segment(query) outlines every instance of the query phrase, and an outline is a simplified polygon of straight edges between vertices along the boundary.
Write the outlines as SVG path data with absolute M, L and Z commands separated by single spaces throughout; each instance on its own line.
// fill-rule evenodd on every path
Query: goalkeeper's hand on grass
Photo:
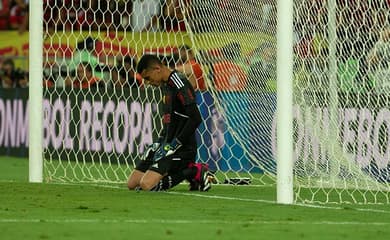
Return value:
M 154 156 L 153 160 L 156 162 L 160 160 L 165 157 L 169 156 L 175 153 L 182 145 L 179 140 L 175 138 L 171 143 L 167 143 L 161 144 L 161 145 L 155 153 Z
M 161 144 L 158 142 L 154 142 L 156 143 L 153 143 L 149 145 L 147 145 L 146 149 L 142 156 L 141 155 L 141 160 L 145 161 L 146 160 L 153 159 L 155 153 L 159 148 Z

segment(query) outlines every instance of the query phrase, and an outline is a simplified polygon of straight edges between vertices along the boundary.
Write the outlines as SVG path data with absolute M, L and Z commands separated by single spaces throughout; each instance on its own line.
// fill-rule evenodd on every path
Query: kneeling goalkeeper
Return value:
M 157 87 L 161 87 L 163 94 L 163 130 L 158 141 L 154 143 L 146 149 L 143 157 L 129 177 L 128 182 L 128 189 L 154 190 L 155 191 L 166 190 L 175 186 L 186 179 L 191 183 L 191 190 L 208 191 L 211 187 L 207 174 L 207 165 L 195 162 L 197 151 L 197 144 L 195 134 L 197 128 L 201 122 L 201 116 L 195 101 L 195 96 L 194 89 L 184 75 L 163 65 L 157 56 L 153 55 L 144 55 L 140 60 L 137 67 L 137 72 L 140 73 L 145 83 Z

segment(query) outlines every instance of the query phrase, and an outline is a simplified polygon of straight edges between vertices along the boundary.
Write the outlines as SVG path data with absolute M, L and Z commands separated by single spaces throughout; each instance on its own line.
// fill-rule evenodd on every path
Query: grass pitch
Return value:
M 390 239 L 390 205 L 293 205 L 289 206 L 274 204 L 276 193 L 274 187 L 232 186 L 213 186 L 210 192 L 188 192 L 186 185 L 181 185 L 168 192 L 142 192 L 128 191 L 124 185 L 39 184 L 28 183 L 28 161 L 24 159 L 0 157 L 0 239 L 146 239 L 265 239 L 269 240 L 278 239 Z

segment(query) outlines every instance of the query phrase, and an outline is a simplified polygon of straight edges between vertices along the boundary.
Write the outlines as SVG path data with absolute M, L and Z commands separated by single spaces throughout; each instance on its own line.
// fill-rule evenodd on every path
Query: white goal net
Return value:
M 232 183 L 262 185 L 275 185 L 276 163 L 275 159 L 276 145 L 276 0 L 162 0 L 108 1 L 64 0 L 45 2 L 44 11 L 44 74 L 45 78 L 44 99 L 44 149 L 45 180 L 52 181 L 96 182 L 124 182 L 147 145 L 156 138 L 161 128 L 160 111 L 161 93 L 156 89 L 143 85 L 142 80 L 134 71 L 139 57 L 144 53 L 156 53 L 168 66 L 184 71 L 197 90 L 197 102 L 204 120 L 198 130 L 198 161 L 208 164 L 218 183 Z M 344 1 L 294 0 L 294 185 L 296 201 L 321 202 L 334 202 L 389 203 L 390 115 L 388 104 L 388 44 L 390 38 L 389 3 L 384 0 L 372 1 L 356 0 L 351 3 Z

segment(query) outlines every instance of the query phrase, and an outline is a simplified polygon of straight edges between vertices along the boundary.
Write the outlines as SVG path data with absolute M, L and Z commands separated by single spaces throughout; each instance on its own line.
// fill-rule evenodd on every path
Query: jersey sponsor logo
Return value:
M 174 83 L 176 87 L 180 89 L 181 88 L 185 85 L 184 84 L 180 77 L 179 77 L 177 73 L 174 73 L 171 75 L 171 79 L 173 83 Z
M 172 122 L 171 121 L 171 114 L 167 114 L 169 113 L 163 115 L 163 122 L 164 124 Z

